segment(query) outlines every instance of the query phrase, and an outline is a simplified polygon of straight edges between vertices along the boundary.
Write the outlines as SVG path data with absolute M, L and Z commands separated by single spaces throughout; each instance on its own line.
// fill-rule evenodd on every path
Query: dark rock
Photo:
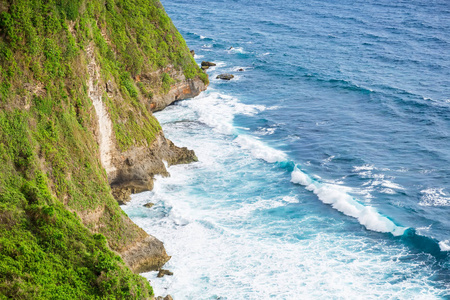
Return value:
M 231 50 L 235 48 L 232 46 L 227 50 Z
M 203 70 L 205 70 L 209 69 L 209 66 L 201 66 L 202 71 Z
M 228 80 L 232 80 L 230 79 L 234 78 L 234 75 L 230 74 L 221 74 L 217 76 L 216 79 Z
M 173 300 L 173 299 L 171 295 L 167 295 L 167 296 L 163 298 L 162 296 L 159 296 L 154 299 L 156 300 Z
M 237 70 L 240 72 L 243 72 L 244 70 L 245 69 L 241 68 Z
M 136 163 L 135 162 L 134 158 L 130 157 L 127 157 L 125 161 L 128 166 L 132 166 Z
M 166 275 L 171 276 L 173 275 L 173 272 L 169 271 L 170 270 L 160 269 L 157 275 L 158 278 L 160 278 Z
M 194 50 L 190 50 L 190 54 L 193 56 L 195 56 L 195 51 Z
M 208 67 L 212 66 L 216 66 L 216 64 L 211 62 L 206 61 L 202 61 L 201 66 L 208 66 Z
M 111 81 L 109 79 L 106 84 L 106 90 L 108 93 L 112 93 L 113 91 L 113 85 Z
M 152 202 L 145 204 L 144 203 L 144 207 L 151 208 L 154 206 L 154 203 L 150 203 Z

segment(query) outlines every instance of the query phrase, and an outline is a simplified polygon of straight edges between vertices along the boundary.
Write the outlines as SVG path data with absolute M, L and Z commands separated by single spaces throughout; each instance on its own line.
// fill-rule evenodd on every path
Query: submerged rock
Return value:
M 241 68 L 237 70 L 240 72 L 243 72 L 244 70 L 245 69 Z
M 230 79 L 234 78 L 234 75 L 230 74 L 221 74 L 217 76 L 216 79 L 228 80 L 232 80 Z
M 162 269 L 160 269 L 157 275 L 158 278 L 164 277 L 165 275 L 172 276 L 173 274 L 174 273 L 168 270 Z
M 143 205 L 144 207 L 151 208 L 156 204 L 150 202 L 148 203 Z
M 208 61 L 202 61 L 201 66 L 206 66 L 210 67 L 212 66 L 216 66 L 216 64 Z

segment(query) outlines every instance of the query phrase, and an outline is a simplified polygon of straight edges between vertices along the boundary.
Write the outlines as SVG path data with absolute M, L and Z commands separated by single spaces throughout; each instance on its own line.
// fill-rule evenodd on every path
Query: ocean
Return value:
M 450 3 L 446 0 L 361 1 L 311 0 L 261 1 L 227 0 L 163 0 L 162 4 L 191 49 L 195 50 L 196 62 L 211 61 L 218 65 L 207 70 L 211 83 L 207 91 L 196 98 L 178 102 L 155 115 L 162 125 L 165 135 L 177 145 L 194 149 L 200 161 L 191 164 L 170 166 L 170 178 L 156 178 L 154 191 L 133 195 L 133 201 L 122 207 L 135 223 L 164 242 L 171 260 L 164 266 L 175 274 L 158 279 L 155 272 L 144 273 L 154 287 L 156 295 L 170 294 L 178 299 L 450 299 Z M 236 77 L 230 81 L 215 79 L 221 73 L 233 73 Z M 156 204 L 150 209 L 142 206 L 149 201 Z

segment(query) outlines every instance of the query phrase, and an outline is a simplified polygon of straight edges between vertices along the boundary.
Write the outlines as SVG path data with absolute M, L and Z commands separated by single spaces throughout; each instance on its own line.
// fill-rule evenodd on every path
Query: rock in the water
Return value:
M 230 74 L 221 74 L 217 76 L 216 79 L 228 80 L 232 80 L 230 79 L 234 78 L 234 75 Z
M 171 295 L 167 295 L 163 300 L 173 300 L 173 299 Z
M 151 208 L 154 206 L 154 203 L 150 203 L 152 202 L 145 204 L 144 203 L 144 207 Z
M 237 70 L 240 72 L 243 72 L 244 70 L 245 69 L 241 68 Z
M 208 67 L 212 66 L 216 66 L 216 64 L 211 62 L 206 61 L 202 61 L 201 66 L 208 66 Z
M 173 275 L 173 272 L 169 271 L 170 270 L 160 269 L 157 275 L 158 278 L 160 278 L 166 275 L 171 276 Z
M 202 71 L 203 70 L 205 70 L 209 69 L 209 66 L 201 66 Z
M 191 55 L 194 56 L 195 56 L 195 51 L 194 50 L 190 50 Z

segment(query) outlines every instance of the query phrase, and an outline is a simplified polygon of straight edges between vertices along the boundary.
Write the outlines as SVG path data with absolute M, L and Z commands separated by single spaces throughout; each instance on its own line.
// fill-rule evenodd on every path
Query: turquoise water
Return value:
M 191 48 L 195 50 L 197 62 L 208 60 L 219 64 L 209 70 L 211 84 L 208 91 L 193 99 L 180 102 L 157 114 L 166 135 L 178 145 L 194 149 L 199 159 L 197 163 L 170 167 L 171 178 L 158 178 L 153 191 L 134 196 L 131 204 L 122 207 L 137 224 L 163 241 L 171 259 L 166 266 L 175 276 L 159 279 L 154 272 L 144 274 L 152 283 L 158 296 L 168 294 L 180 299 L 450 299 L 450 218 L 450 5 L 445 1 L 282 1 L 173 1 L 165 0 L 163 5 Z M 218 81 L 215 76 L 228 72 L 237 76 L 231 81 Z M 157 203 L 151 210 L 141 206 L 148 202 Z

